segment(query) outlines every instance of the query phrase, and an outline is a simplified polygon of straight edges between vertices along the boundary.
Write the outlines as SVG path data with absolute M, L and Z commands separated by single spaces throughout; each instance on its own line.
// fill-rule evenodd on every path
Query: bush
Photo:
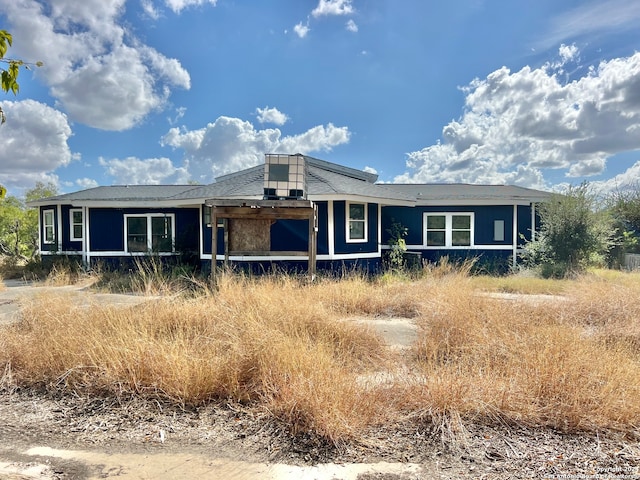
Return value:
M 527 243 L 523 256 L 524 264 L 528 267 L 538 267 L 541 274 L 547 278 L 559 278 L 578 273 L 585 270 L 590 265 L 601 265 L 612 244 L 612 221 L 607 212 L 596 210 L 596 199 L 586 183 L 576 187 L 569 187 L 564 194 L 556 194 L 540 205 L 539 212 L 541 220 L 541 228 L 535 240 Z

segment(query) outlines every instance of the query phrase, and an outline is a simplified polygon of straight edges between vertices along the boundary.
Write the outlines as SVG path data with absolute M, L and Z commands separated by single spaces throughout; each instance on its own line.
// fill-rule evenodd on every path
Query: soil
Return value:
M 565 478 L 570 479 L 640 479 L 640 442 L 608 432 L 597 435 L 569 435 L 547 429 L 534 429 L 519 425 L 495 425 L 471 424 L 457 429 L 445 424 L 436 426 L 408 418 L 394 425 L 371 429 L 356 443 L 334 445 L 306 435 L 294 435 L 265 412 L 236 405 L 219 404 L 191 410 L 140 399 L 91 398 L 17 389 L 7 380 L 9 372 L 4 373 L 5 382 L 0 382 L 0 480 L 30 479 L 149 478 L 207 478 L 249 480 L 257 479 L 380 480 Z M 407 319 L 377 320 L 371 323 L 391 343 L 401 349 L 412 341 L 413 330 Z M 0 291 L 0 303 L 6 308 L 24 300 L 27 290 L 17 296 L 13 286 Z M 14 311 L 0 311 L 0 323 L 11 321 Z M 143 297 L 126 301 L 145 301 Z

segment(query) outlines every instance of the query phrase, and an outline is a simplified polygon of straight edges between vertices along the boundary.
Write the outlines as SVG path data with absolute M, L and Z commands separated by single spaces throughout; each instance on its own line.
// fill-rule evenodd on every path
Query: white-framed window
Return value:
M 70 221 L 70 241 L 83 241 L 83 230 L 84 226 L 83 217 L 83 213 L 82 209 L 70 209 L 69 213 Z
M 130 253 L 143 252 L 149 252 L 170 253 L 174 251 L 175 239 L 175 214 L 132 214 L 130 215 L 125 215 L 125 250 Z
M 444 213 L 439 212 L 437 213 L 424 213 L 424 245 L 428 247 L 437 248 L 466 247 L 473 246 L 474 218 L 473 213 L 460 212 Z
M 367 242 L 368 220 L 367 207 L 367 203 L 357 203 L 347 202 L 346 207 L 346 219 L 346 241 L 352 243 L 363 242 Z
M 205 206 L 203 207 L 204 215 L 204 222 L 205 226 L 210 227 L 211 227 L 212 210 L 212 206 Z M 217 221 L 217 226 L 220 227 L 224 227 L 224 219 L 218 216 Z
M 43 244 L 54 244 L 56 240 L 55 237 L 55 213 L 53 209 L 49 210 L 43 210 L 42 214 L 43 224 Z
M 503 242 L 505 239 L 505 221 L 503 220 L 494 220 L 494 236 L 493 240 L 497 242 Z

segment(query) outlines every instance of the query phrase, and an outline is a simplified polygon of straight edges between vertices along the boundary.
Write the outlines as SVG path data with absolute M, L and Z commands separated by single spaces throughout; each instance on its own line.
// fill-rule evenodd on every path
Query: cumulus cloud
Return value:
M 352 14 L 354 11 L 351 0 L 319 0 L 317 7 L 310 13 L 315 17 L 334 15 L 345 15 Z
M 276 108 L 269 108 L 268 106 L 263 109 L 259 108 L 256 108 L 257 118 L 260 123 L 271 123 L 280 126 L 285 124 L 289 119 L 287 115 L 281 112 Z
M 586 76 L 564 84 L 556 73 L 563 64 L 547 64 L 535 70 L 528 66 L 515 73 L 504 67 L 493 72 L 484 79 L 476 79 L 462 89 L 466 95 L 464 112 L 461 118 L 443 127 L 442 141 L 407 155 L 407 171 L 396 181 L 429 182 L 511 183 L 535 187 L 545 187 L 544 170 L 549 169 L 561 170 L 567 177 L 589 176 L 602 173 L 609 157 L 623 151 L 640 149 L 640 52 L 629 57 L 613 59 L 592 68 Z M 565 58 L 573 58 L 579 53 L 572 49 L 563 49 L 559 54 Z
M 170 159 L 166 158 L 161 158 L 139 159 L 135 157 L 130 157 L 123 159 L 107 159 L 100 157 L 99 163 L 114 180 L 114 184 L 147 184 L 151 185 L 170 184 L 186 184 L 189 180 L 189 175 L 186 169 L 181 167 L 179 168 L 175 167 Z
M 208 4 L 215 6 L 218 0 L 165 0 L 165 4 L 175 13 L 180 13 L 184 9 L 188 7 L 195 6 L 199 6 L 203 5 Z
M 173 128 L 160 140 L 162 145 L 181 149 L 185 153 L 184 162 L 193 178 L 203 183 L 210 182 L 216 176 L 236 171 L 262 163 L 266 152 L 277 153 L 308 153 L 320 151 L 329 151 L 335 146 L 348 143 L 351 134 L 347 127 L 336 127 L 330 123 L 325 126 L 316 126 L 301 134 L 292 136 L 282 136 L 280 129 L 268 129 L 258 130 L 251 123 L 237 118 L 220 117 L 202 129 L 192 130 Z
M 85 178 L 80 178 L 75 181 L 75 185 L 76 185 L 83 189 L 95 188 L 95 187 L 99 186 L 98 182 L 96 180 L 84 177 Z
M 307 24 L 302 24 L 304 23 L 300 22 L 294 26 L 294 31 L 298 36 L 298 37 L 302 38 L 306 37 L 310 29 L 307 22 Z
M 0 150 L 2 158 L 2 177 L 0 182 L 9 188 L 23 189 L 32 187 L 38 181 L 58 183 L 58 177 L 53 173 L 57 168 L 69 165 L 73 161 L 80 157 L 72 153 L 67 142 L 72 134 L 66 115 L 42 103 L 32 100 L 25 100 L 16 102 L 6 101 L 0 103 L 7 116 L 7 121 L 0 129 Z
M 346 29 L 351 32 L 355 33 L 358 32 L 358 27 L 354 20 L 352 19 L 351 19 L 347 21 L 346 25 Z
M 138 40 L 123 25 L 121 18 L 124 13 L 125 0 L 85 0 L 81 2 L 62 0 L 45 4 L 36 0 L 17 0 L 0 3 L 0 10 L 10 21 L 17 53 L 23 59 L 45 60 L 45 65 L 34 73 L 50 87 L 50 92 L 57 100 L 57 106 L 68 113 L 70 118 L 96 128 L 108 130 L 124 130 L 133 127 L 153 111 L 163 107 L 173 87 L 190 89 L 190 76 L 177 60 L 169 58 Z M 148 1 L 145 10 L 150 11 Z

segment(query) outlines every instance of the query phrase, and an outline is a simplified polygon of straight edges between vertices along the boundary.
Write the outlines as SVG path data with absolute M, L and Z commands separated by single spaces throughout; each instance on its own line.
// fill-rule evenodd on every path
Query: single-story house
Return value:
M 431 262 L 441 257 L 475 257 L 508 265 L 515 264 L 519 248 L 536 233 L 536 205 L 549 197 L 549 193 L 517 186 L 453 184 L 379 184 L 374 174 L 303 155 L 266 154 L 264 164 L 219 177 L 210 185 L 142 185 L 104 186 L 32 201 L 28 204 L 39 209 L 39 248 L 43 257 L 51 255 L 77 256 L 85 265 L 128 263 L 132 258 L 153 253 L 163 257 L 187 259 L 208 270 L 213 260 L 262 268 L 275 264 L 306 268 L 333 269 L 356 265 L 374 271 L 380 268 L 393 223 L 401 225 L 408 231 L 405 239 L 408 251 Z

